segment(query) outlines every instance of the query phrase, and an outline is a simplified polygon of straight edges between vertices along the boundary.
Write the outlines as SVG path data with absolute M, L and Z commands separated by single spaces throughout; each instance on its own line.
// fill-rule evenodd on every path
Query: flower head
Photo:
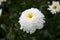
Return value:
M 40 10 L 39 12 L 39 10 L 35 8 L 30 8 L 32 9 L 28 9 L 23 12 L 22 13 L 21 17 L 19 18 L 19 22 L 21 26 L 20 29 L 27 32 L 28 33 L 32 34 L 33 33 L 37 30 L 35 29 L 42 29 L 44 25 L 42 25 L 46 22 L 44 20 L 44 16 L 41 12 Z
M 2 13 L 2 9 L 0 9 L 0 17 Z
M 49 5 L 48 11 L 49 9 L 53 15 L 54 14 L 55 14 L 60 12 L 60 6 L 59 1 L 53 1 L 52 5 Z

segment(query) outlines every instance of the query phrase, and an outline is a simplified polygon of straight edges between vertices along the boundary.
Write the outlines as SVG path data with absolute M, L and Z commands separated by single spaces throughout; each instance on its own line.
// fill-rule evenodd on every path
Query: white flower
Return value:
M 0 6 L 2 2 L 7 0 L 0 0 Z
M 0 17 L 2 13 L 2 9 L 0 9 Z
M 54 14 L 55 14 L 60 12 L 60 6 L 59 1 L 53 1 L 52 5 L 49 5 L 48 11 L 49 9 L 53 15 Z
M 19 22 L 21 26 L 20 29 L 27 32 L 28 33 L 32 34 L 33 33 L 37 30 L 35 29 L 42 29 L 44 25 L 45 21 L 43 20 L 45 19 L 43 14 L 42 14 L 40 10 L 39 12 L 39 10 L 35 8 L 30 8 L 32 9 L 28 9 L 23 12 L 22 13 L 21 17 L 19 18 Z

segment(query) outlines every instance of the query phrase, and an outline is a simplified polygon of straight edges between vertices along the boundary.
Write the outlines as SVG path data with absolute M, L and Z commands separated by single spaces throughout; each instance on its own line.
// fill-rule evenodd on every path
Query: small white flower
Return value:
M 2 9 L 0 9 L 0 17 L 2 13 Z
M 21 17 L 19 18 L 19 22 L 21 26 L 20 29 L 27 32 L 28 33 L 32 34 L 33 33 L 37 30 L 35 29 L 42 29 L 44 25 L 45 21 L 43 20 L 45 19 L 43 14 L 42 14 L 40 10 L 39 12 L 39 10 L 35 8 L 30 8 L 32 9 L 28 9 L 23 12 L 22 13 Z
M 60 6 L 59 1 L 53 1 L 52 5 L 49 5 L 48 11 L 49 9 L 53 15 L 54 14 L 55 14 L 60 12 Z
M 0 6 L 2 2 L 7 0 L 0 0 Z

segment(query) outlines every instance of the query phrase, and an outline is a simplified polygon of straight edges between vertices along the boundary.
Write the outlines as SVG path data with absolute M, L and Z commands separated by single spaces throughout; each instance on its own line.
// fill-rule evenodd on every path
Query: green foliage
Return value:
M 49 4 L 51 4 L 53 0 L 8 0 L 5 2 L 3 2 L 1 6 L 3 10 L 2 12 L 2 16 L 0 18 L 0 40 L 60 40 L 60 13 L 55 14 L 51 14 L 49 10 L 47 10 Z M 36 30 L 36 32 L 30 35 L 29 32 L 27 35 L 27 33 L 22 31 L 21 29 L 20 31 L 20 25 L 18 21 L 19 21 L 19 16 L 20 18 L 21 12 L 22 12 L 27 9 L 29 9 L 30 8 L 37 8 L 42 11 L 42 12 L 45 16 L 45 19 L 46 23 L 44 25 L 43 29 L 39 30 Z M 60 1 L 60 0 L 54 0 L 56 1 Z M 49 3 L 48 4 L 48 2 L 49 2 Z

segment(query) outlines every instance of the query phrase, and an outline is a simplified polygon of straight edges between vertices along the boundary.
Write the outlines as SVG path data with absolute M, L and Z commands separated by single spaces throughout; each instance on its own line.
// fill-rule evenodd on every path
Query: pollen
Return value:
M 54 4 L 53 9 L 56 9 L 58 7 L 55 5 Z
M 27 18 L 31 19 L 32 17 L 33 19 L 33 13 L 29 12 L 27 15 Z

